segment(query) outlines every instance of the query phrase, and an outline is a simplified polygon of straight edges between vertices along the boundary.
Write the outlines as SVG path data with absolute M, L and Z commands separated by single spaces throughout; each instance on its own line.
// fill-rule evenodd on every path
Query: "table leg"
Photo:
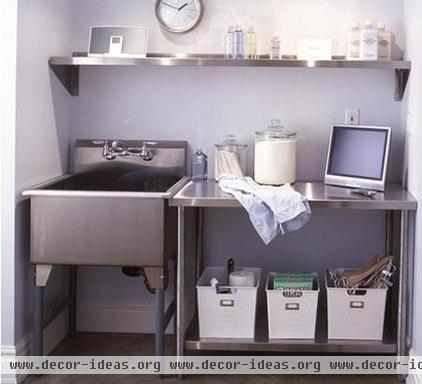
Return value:
M 49 278 L 53 265 L 36 264 L 34 268 L 34 335 L 34 355 L 39 356 L 43 355 L 43 312 L 44 290 Z
M 185 328 L 185 294 L 184 290 L 185 286 L 185 277 L 184 273 L 185 265 L 185 207 L 178 207 L 178 246 L 177 269 L 177 304 L 177 334 L 176 338 L 177 356 L 184 356 Z
M 34 356 L 43 356 L 43 305 L 44 287 L 36 285 L 34 291 Z
M 202 208 L 198 208 L 197 217 L 197 223 L 196 234 L 197 238 L 196 249 L 196 281 L 198 281 L 202 273 L 203 267 L 203 254 L 204 230 L 203 232 L 204 224 L 204 208 L 200 207 Z
M 414 290 L 414 269 L 415 247 L 415 237 L 416 215 L 416 211 L 409 211 L 408 230 L 409 235 L 408 244 L 408 275 L 408 308 L 407 315 L 408 313 L 407 332 L 407 346 L 410 350 L 412 344 L 413 334 L 413 330 Z
M 73 337 L 76 333 L 76 307 L 77 285 L 77 266 L 69 266 L 69 300 L 70 298 L 68 319 L 69 323 L 69 335 Z
M 164 325 L 165 321 L 164 314 L 164 288 L 157 288 L 155 291 L 155 356 L 164 356 L 164 330 L 165 332 Z
M 407 293 L 408 287 L 408 211 L 401 211 L 400 250 L 400 266 L 398 308 L 398 321 L 397 340 L 398 356 L 408 356 L 408 350 L 406 341 L 407 337 L 406 333 L 407 323 L 407 314 L 408 308 L 407 301 L 408 297 Z M 406 378 L 406 375 L 401 375 L 399 380 L 403 383 Z

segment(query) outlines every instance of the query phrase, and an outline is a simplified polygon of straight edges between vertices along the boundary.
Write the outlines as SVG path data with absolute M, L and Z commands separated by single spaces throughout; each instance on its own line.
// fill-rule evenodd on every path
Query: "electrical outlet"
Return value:
M 359 125 L 359 118 L 360 120 L 359 112 L 359 108 L 347 108 L 345 114 L 345 124 L 350 125 Z

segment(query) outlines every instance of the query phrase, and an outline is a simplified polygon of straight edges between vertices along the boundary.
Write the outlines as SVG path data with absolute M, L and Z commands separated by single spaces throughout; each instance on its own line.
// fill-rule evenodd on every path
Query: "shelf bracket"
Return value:
M 55 74 L 63 86 L 64 86 L 71 96 L 79 96 L 79 65 L 55 65 L 50 64 L 51 69 Z
M 395 72 L 395 81 L 396 85 L 395 98 L 396 101 L 402 101 L 404 96 L 410 74 L 410 69 L 396 69 Z

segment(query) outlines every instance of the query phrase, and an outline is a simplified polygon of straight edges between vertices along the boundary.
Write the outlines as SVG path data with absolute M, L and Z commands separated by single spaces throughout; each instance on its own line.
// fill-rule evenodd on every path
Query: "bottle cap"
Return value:
M 377 24 L 377 28 L 380 30 L 385 30 L 385 24 L 381 22 L 380 22 Z
M 360 28 L 360 24 L 359 22 L 355 22 L 353 23 L 352 24 L 352 30 L 359 30 Z
M 247 31 L 251 33 L 255 32 L 254 31 L 254 26 L 250 25 L 249 27 L 248 25 Z
M 242 31 L 242 29 L 241 25 L 236 25 L 235 30 L 238 31 Z

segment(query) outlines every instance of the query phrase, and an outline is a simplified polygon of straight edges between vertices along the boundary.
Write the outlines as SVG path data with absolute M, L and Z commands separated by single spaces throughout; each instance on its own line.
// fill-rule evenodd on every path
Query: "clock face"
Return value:
M 202 18 L 204 10 L 202 0 L 157 0 L 155 8 L 157 18 L 161 26 L 167 31 L 177 33 L 184 33 L 190 31 L 198 25 Z

